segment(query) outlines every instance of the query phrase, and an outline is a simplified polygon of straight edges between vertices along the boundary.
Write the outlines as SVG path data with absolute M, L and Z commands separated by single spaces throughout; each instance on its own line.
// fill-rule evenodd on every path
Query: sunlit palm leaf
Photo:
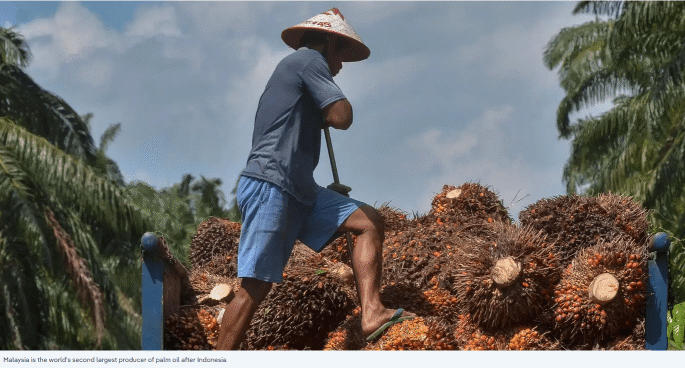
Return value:
M 94 161 L 96 149 L 87 126 L 73 109 L 60 98 L 44 90 L 19 68 L 11 65 L 0 65 L 0 116 L 7 116 L 11 118 L 18 124 L 25 127 L 29 132 L 44 137 L 50 142 L 64 151 L 77 157 L 86 159 L 89 163 Z
M 145 232 L 145 226 L 139 212 L 128 202 L 126 194 L 124 190 L 98 175 L 87 166 L 56 148 L 42 138 L 35 136 L 4 118 L 0 118 L 0 142 L 13 153 L 37 182 L 41 182 L 49 195 L 63 199 L 63 203 L 73 203 L 92 217 L 102 220 L 114 229 L 123 233 L 136 233 L 141 234 Z
M 33 199 L 34 194 L 31 190 L 31 178 L 22 168 L 12 151 L 8 150 L 4 145 L 0 144 L 0 203 L 4 203 L 10 198 L 6 197 L 13 193 L 29 201 Z

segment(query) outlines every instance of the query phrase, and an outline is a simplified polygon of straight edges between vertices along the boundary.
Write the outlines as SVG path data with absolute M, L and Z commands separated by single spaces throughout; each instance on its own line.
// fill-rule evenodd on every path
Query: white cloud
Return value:
M 414 138 L 408 139 L 408 145 L 416 151 L 422 151 L 423 155 L 428 157 L 419 161 L 430 164 L 424 166 L 425 169 L 437 164 L 442 171 L 450 166 L 454 160 L 466 155 L 478 144 L 478 137 L 471 135 L 462 135 L 457 132 L 453 132 L 446 134 L 441 130 L 433 128 Z
M 76 75 L 79 83 L 89 88 L 103 88 L 110 85 L 114 76 L 116 65 L 111 59 L 100 57 L 88 60 L 77 67 Z
M 373 25 L 386 21 L 392 21 L 403 15 L 411 14 L 420 9 L 420 5 L 414 2 L 406 2 L 401 1 L 397 2 L 359 2 L 354 4 L 354 13 L 347 12 L 344 5 L 338 7 L 346 17 L 354 29 L 355 26 L 364 27 L 373 27 Z
M 485 111 L 482 116 L 472 122 L 464 129 L 447 131 L 443 129 L 431 128 L 418 136 L 407 140 L 408 148 L 418 153 L 423 158 L 419 160 L 424 166 L 424 171 L 436 165 L 443 171 L 461 164 L 466 160 L 473 162 L 484 162 L 494 158 L 506 156 L 508 152 L 506 131 L 502 127 L 507 124 L 511 124 L 514 110 L 510 105 L 497 108 Z M 484 167 L 481 163 L 476 167 Z M 414 170 L 423 170 L 418 167 Z
M 149 38 L 157 36 L 181 36 L 181 31 L 177 23 L 177 20 L 175 7 L 170 4 L 163 5 L 143 6 L 137 9 L 132 22 L 127 25 L 125 34 L 129 36 L 138 37 Z
M 196 2 L 178 2 L 179 12 L 189 19 L 189 25 L 192 29 L 205 37 L 217 37 L 224 36 L 224 32 L 229 31 L 239 31 L 244 34 L 250 33 L 256 29 L 265 26 L 264 21 L 258 21 L 264 13 L 277 5 L 265 2 L 236 2 L 232 1 L 224 2 Z
M 545 67 L 543 61 L 543 52 L 548 42 L 564 27 L 572 26 L 587 21 L 587 16 L 568 17 L 571 8 L 559 7 L 555 13 L 551 13 L 532 22 L 511 22 L 495 28 L 489 33 L 484 33 L 468 44 L 460 47 L 450 58 L 460 65 L 470 65 L 483 67 L 487 76 L 503 81 L 508 81 L 512 80 L 525 85 L 533 84 L 548 87 L 558 87 L 558 80 L 556 74 Z
M 53 18 L 39 19 L 20 26 L 18 30 L 30 44 L 31 50 L 34 56 L 32 67 L 45 70 L 50 73 L 55 73 L 64 64 L 88 58 L 92 53 L 101 48 L 114 47 L 116 43 L 115 36 L 111 31 L 107 30 L 101 20 L 82 5 L 76 2 L 65 2 L 60 5 Z
M 372 60 L 355 63 L 344 63 L 340 75 L 336 78 L 336 82 L 347 95 L 356 99 L 365 99 L 370 98 L 389 99 L 391 94 L 401 91 L 409 91 L 417 75 L 424 72 L 431 64 L 431 59 L 429 55 L 414 54 L 400 57 L 387 59 L 378 62 Z

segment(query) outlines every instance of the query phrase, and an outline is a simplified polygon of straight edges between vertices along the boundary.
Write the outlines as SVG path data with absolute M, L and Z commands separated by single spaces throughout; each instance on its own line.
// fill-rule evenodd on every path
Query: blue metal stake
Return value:
M 667 312 L 668 290 L 668 254 L 670 243 L 670 239 L 666 233 L 661 232 L 654 235 L 650 242 L 650 251 L 654 251 L 655 255 L 654 259 L 648 261 L 649 275 L 649 280 L 647 289 L 648 295 L 646 309 L 646 323 L 645 330 L 646 344 L 645 348 L 648 350 L 666 350 L 668 345 L 667 334 Z
M 153 233 L 149 232 L 144 234 L 141 240 L 143 251 L 142 284 L 142 350 L 163 350 L 163 335 L 164 323 L 163 306 L 164 262 L 159 255 L 159 238 Z

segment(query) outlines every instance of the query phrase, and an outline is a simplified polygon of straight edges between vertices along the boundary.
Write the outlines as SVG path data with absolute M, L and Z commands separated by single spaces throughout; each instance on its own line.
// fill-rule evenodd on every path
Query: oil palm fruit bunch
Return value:
M 428 330 L 426 337 L 426 350 L 459 350 L 460 348 L 458 342 L 454 337 L 453 332 L 454 334 L 455 323 L 439 316 L 433 316 L 426 318 Z
M 190 248 L 190 260 L 193 267 L 201 267 L 206 266 L 211 268 L 217 274 L 230 277 L 235 277 L 237 268 L 237 252 L 240 235 L 241 225 L 226 219 L 211 217 L 199 225 L 196 235 L 192 237 Z
M 471 317 L 470 313 L 462 313 L 458 315 L 457 320 L 454 327 L 453 338 L 461 345 L 465 344 L 471 337 L 474 332 L 479 331 L 479 328 L 477 324 Z
M 504 350 L 507 342 L 504 336 L 495 332 L 488 332 L 478 329 L 471 334 L 462 346 L 461 350 L 473 350 L 477 351 L 482 350 Z
M 609 338 L 630 331 L 645 312 L 648 254 L 645 246 L 638 245 L 634 242 L 619 239 L 612 241 L 603 241 L 579 252 L 563 272 L 561 280 L 554 290 L 554 304 L 551 309 L 555 332 L 561 341 L 577 348 L 585 349 L 600 346 Z
M 648 236 L 648 231 L 649 225 L 647 219 L 647 210 L 643 208 L 641 204 L 635 201 L 630 197 L 616 195 L 610 193 L 606 194 L 600 194 L 597 198 L 598 203 L 607 211 L 606 215 L 609 219 L 613 219 L 616 226 L 622 231 L 633 239 L 636 243 L 641 244 L 646 243 Z
M 465 311 L 486 330 L 502 329 L 529 322 L 549 306 L 553 290 L 560 277 L 559 261 L 552 245 L 542 232 L 529 227 L 521 228 L 500 223 L 496 228 L 497 235 L 494 242 L 477 238 L 464 238 L 454 255 L 456 266 L 451 276 L 452 293 L 463 303 Z
M 349 247 L 347 241 L 347 237 L 342 233 L 336 233 L 336 237 L 320 252 L 325 257 L 335 262 L 340 262 L 345 264 L 351 267 L 351 256 L 349 252 Z M 350 238 L 354 244 L 357 238 L 354 234 L 350 234 Z
M 247 338 L 242 347 L 248 350 L 257 350 L 266 349 L 270 346 L 277 348 L 287 348 L 299 350 L 321 350 L 328 333 L 335 329 L 344 320 L 354 307 L 353 303 L 345 293 L 336 288 L 334 284 L 324 282 L 321 277 L 313 277 L 296 280 L 290 278 L 275 286 L 273 290 L 259 308 L 247 333 Z
M 386 351 L 401 350 L 426 350 L 426 336 L 429 330 L 424 317 L 419 317 L 401 322 L 390 327 L 374 342 L 366 346 L 363 350 L 382 350 Z
M 390 205 L 385 204 L 376 209 L 383 219 L 384 223 L 384 229 L 386 237 L 391 236 L 400 231 L 406 231 L 414 226 L 415 220 L 407 219 L 407 214 L 399 209 L 388 206 Z
M 451 332 L 453 328 L 452 324 L 438 317 L 417 317 L 392 326 L 377 340 L 367 345 L 363 350 L 381 350 L 385 351 L 408 350 L 459 350 L 456 341 L 451 337 Z
M 461 304 L 456 296 L 452 294 L 449 290 L 442 288 L 437 285 L 437 280 L 434 280 L 435 285 L 430 289 L 423 291 L 423 295 L 426 301 L 430 306 L 430 310 L 425 311 L 424 315 L 439 316 L 449 322 L 456 322 L 461 311 Z
M 503 223 L 510 224 L 511 220 L 506 209 L 497 195 L 486 187 L 476 183 L 465 183 L 458 187 L 444 185 L 442 191 L 433 198 L 430 212 L 420 220 L 425 224 L 436 224 L 456 227 L 480 237 L 489 235 L 488 228 L 479 225 L 494 223 Z
M 616 337 L 607 344 L 606 350 L 645 350 L 646 341 L 645 332 L 645 317 L 640 317 L 629 335 L 620 335 Z
M 195 296 L 199 294 L 207 294 L 218 284 L 228 284 L 232 286 L 236 289 L 239 287 L 239 279 L 215 274 L 210 267 L 206 266 L 196 267 L 191 269 L 189 275 L 189 280 L 190 288 Z M 224 257 L 224 256 L 217 255 L 218 260 L 213 261 L 218 263 L 220 259 Z
M 555 350 L 560 349 L 560 344 L 557 342 L 549 338 L 549 331 L 545 331 L 539 326 L 521 326 L 513 328 L 509 333 L 510 337 L 508 338 L 507 349 L 510 350 Z
M 627 197 L 623 197 L 612 194 L 606 194 L 598 197 L 573 196 L 561 196 L 549 199 L 543 199 L 529 206 L 519 213 L 520 223 L 525 226 L 530 226 L 543 231 L 551 238 L 561 257 L 563 266 L 568 264 L 579 250 L 596 244 L 601 240 L 607 241 L 618 238 L 631 238 L 638 242 L 646 241 L 647 222 L 645 212 L 638 203 Z
M 292 252 L 283 274 L 283 279 L 295 279 L 303 275 L 307 277 L 313 274 L 319 277 L 327 283 L 334 283 L 335 287 L 347 294 L 358 306 L 358 297 L 356 289 L 356 285 L 352 268 L 345 263 L 326 257 L 323 252 L 317 253 L 302 243 L 298 240 L 295 244 Z
M 385 239 L 383 246 L 383 277 L 382 284 L 387 285 L 400 280 L 404 283 L 412 284 L 421 289 L 431 287 L 430 283 L 433 278 L 442 279 L 450 266 L 451 259 L 450 255 L 455 251 L 457 242 L 460 236 L 458 228 L 432 225 L 422 225 L 416 222 L 416 227 L 410 230 L 400 231 L 395 235 Z
M 489 332 L 482 329 L 479 325 L 478 321 L 473 318 L 469 312 L 458 316 L 458 320 L 454 328 L 453 337 L 461 350 L 503 350 L 506 346 L 506 339 L 501 333 Z
M 329 351 L 333 350 L 337 351 L 356 350 L 361 350 L 368 344 L 361 332 L 361 325 L 360 308 L 357 308 L 353 313 L 347 316 L 346 320 L 339 324 L 337 328 L 328 334 L 325 344 L 322 350 Z
M 214 316 L 214 311 L 212 308 L 203 306 L 181 308 L 178 312 L 166 318 L 164 329 L 165 331 L 163 345 L 165 350 L 210 350 L 214 349 L 220 326 Z
M 260 350 L 272 347 L 277 349 L 320 350 L 324 347 L 325 339 L 356 307 L 355 301 L 350 297 L 350 293 L 339 279 L 324 269 L 327 261 L 322 255 L 313 252 L 299 242 L 284 271 L 283 282 L 275 285 L 265 300 L 256 312 L 241 348 L 249 350 Z
M 381 290 L 380 296 L 382 304 L 388 308 L 394 309 L 403 308 L 420 316 L 430 316 L 436 314 L 435 305 L 430 302 L 426 297 L 424 293 L 424 289 L 419 288 L 412 284 L 405 283 L 400 280 L 389 285 L 383 286 Z

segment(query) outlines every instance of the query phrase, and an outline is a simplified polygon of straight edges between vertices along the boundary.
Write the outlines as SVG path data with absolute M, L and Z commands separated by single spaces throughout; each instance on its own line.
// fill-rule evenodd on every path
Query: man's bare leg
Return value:
M 383 220 L 376 210 L 369 206 L 363 206 L 354 212 L 344 223 L 339 230 L 344 232 L 349 231 L 358 236 L 356 242 L 352 249 L 351 260 L 361 304 L 362 319 L 361 324 L 363 336 L 368 336 L 390 319 L 396 310 L 385 308 L 381 302 L 380 297 L 382 270 L 382 246 L 384 238 L 384 229 Z M 414 316 L 414 314 L 405 311 L 402 316 Z
M 243 278 L 241 282 L 241 287 L 236 293 L 233 299 L 226 308 L 217 341 L 216 350 L 237 350 L 240 344 L 245 337 L 251 321 L 259 305 L 266 297 L 271 289 L 272 283 L 250 278 Z

